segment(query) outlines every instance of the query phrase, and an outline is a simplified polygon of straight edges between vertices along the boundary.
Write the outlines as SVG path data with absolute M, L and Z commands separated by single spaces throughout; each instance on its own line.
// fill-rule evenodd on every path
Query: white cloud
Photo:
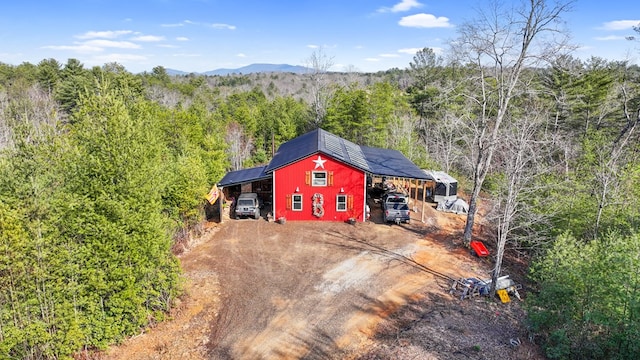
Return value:
M 56 50 L 66 50 L 75 52 L 80 53 L 85 53 L 100 52 L 104 50 L 102 47 L 88 45 L 86 44 L 80 44 L 76 45 L 56 45 L 44 46 L 41 48 Z
M 378 9 L 378 12 L 384 13 L 389 12 L 394 12 L 392 13 L 401 12 L 405 12 L 410 10 L 413 8 L 417 8 L 422 6 L 422 4 L 415 0 L 401 0 L 401 1 L 390 8 L 386 7 L 381 7 L 383 8 Z
M 220 29 L 235 30 L 236 28 L 236 26 L 227 24 L 217 23 L 213 23 L 215 24 L 211 24 L 210 26 L 216 29 Z
M 396 51 L 400 53 L 412 55 L 416 55 L 418 51 L 424 50 L 424 46 L 423 48 L 403 48 Z M 444 49 L 440 47 L 427 47 L 431 49 L 432 49 L 435 55 L 441 55 L 444 53 Z
M 422 6 L 422 4 L 417 1 L 413 0 L 402 0 L 401 2 L 393 6 L 391 10 L 393 12 L 402 12 L 407 11 L 413 8 L 417 8 Z
M 189 38 L 185 37 L 177 37 L 176 40 L 179 41 L 189 41 Z
M 80 35 L 76 35 L 75 37 L 81 39 L 91 39 L 100 38 L 111 39 L 119 37 L 125 35 L 131 34 L 134 32 L 130 30 L 118 30 L 116 31 L 89 31 L 85 33 Z
M 125 35 L 132 34 L 139 34 L 129 30 L 122 30 L 118 31 L 102 31 L 98 32 L 94 31 L 90 31 L 74 37 L 86 40 L 87 41 L 77 41 L 70 45 L 55 45 L 43 46 L 43 48 L 48 49 L 77 52 L 75 53 L 92 53 L 103 52 L 106 48 L 129 49 L 138 49 L 142 47 L 140 45 L 130 41 L 117 41 L 112 39 Z M 139 41 L 160 41 L 165 38 L 152 36 L 139 36 L 133 39 Z
M 385 58 L 395 58 L 401 56 L 397 54 L 382 53 L 384 54 L 380 54 L 379 56 Z
M 454 26 L 449 23 L 449 19 L 446 17 L 437 17 L 431 14 L 421 13 L 404 17 L 399 21 L 399 25 L 407 27 L 428 28 L 450 27 Z
M 640 25 L 640 20 L 615 20 L 617 21 L 604 22 L 601 28 L 605 30 L 625 30 L 632 29 L 634 25 L 635 26 L 636 26 Z
M 166 44 L 158 44 L 157 47 L 164 48 L 178 48 L 180 47 L 176 45 Z
M 611 41 L 624 40 L 627 38 L 624 36 L 611 35 L 607 36 L 596 37 L 593 39 L 600 41 Z
M 113 48 L 132 49 L 136 49 L 140 48 L 140 45 L 127 41 L 117 41 L 102 39 L 95 39 L 97 40 L 92 40 L 84 42 L 83 45 L 98 47 L 103 48 Z
M 423 49 L 424 48 L 405 48 L 397 50 L 400 54 L 401 53 L 407 54 L 414 55 L 419 51 Z
M 182 23 L 166 24 L 161 25 L 164 27 L 180 27 L 186 25 L 201 26 L 205 26 L 217 29 L 235 30 L 237 26 L 223 23 L 210 23 L 212 24 L 203 23 L 195 21 L 188 20 L 184 20 Z
M 378 62 L 381 60 L 377 58 L 365 58 L 365 61 L 372 62 Z
M 311 44 L 307 45 L 308 48 L 313 49 L 318 49 L 319 47 L 319 46 L 314 44 Z
M 242 58 L 244 58 L 247 56 L 243 53 L 239 53 L 235 56 Z
M 148 42 L 157 42 L 165 40 L 164 36 L 145 35 L 141 35 L 133 38 L 131 40 L 135 41 Z

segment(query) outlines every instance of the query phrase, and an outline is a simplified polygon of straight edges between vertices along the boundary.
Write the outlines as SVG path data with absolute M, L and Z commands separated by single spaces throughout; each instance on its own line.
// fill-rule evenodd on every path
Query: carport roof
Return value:
M 370 173 L 380 176 L 400 177 L 424 180 L 432 180 L 432 177 L 430 176 L 408 159 L 400 152 L 396 150 L 360 146 L 369 165 Z
M 218 183 L 218 186 L 226 187 L 255 181 L 267 179 L 271 178 L 271 174 L 264 173 L 266 166 L 257 167 L 228 172 Z

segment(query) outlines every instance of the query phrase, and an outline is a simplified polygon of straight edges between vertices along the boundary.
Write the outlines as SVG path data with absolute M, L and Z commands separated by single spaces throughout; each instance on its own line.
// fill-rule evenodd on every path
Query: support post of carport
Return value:
M 415 191 L 414 196 L 414 200 L 416 204 L 416 209 L 417 207 L 418 196 L 419 188 L 419 179 L 416 179 L 416 181 L 414 191 Z M 410 181 L 413 182 L 413 180 Z
M 220 223 L 223 223 L 223 217 L 224 219 L 223 212 L 223 204 L 225 197 L 223 189 L 224 188 L 220 188 L 219 192 L 219 196 L 217 200 L 218 201 L 219 213 L 220 219 Z
M 426 181 L 423 180 L 422 183 L 422 189 L 423 193 L 422 200 L 422 213 L 421 217 L 423 224 L 425 221 L 425 212 L 426 194 Z

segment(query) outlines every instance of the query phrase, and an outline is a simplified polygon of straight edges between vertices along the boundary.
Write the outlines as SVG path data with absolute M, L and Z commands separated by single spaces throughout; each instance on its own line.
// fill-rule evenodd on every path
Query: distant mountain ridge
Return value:
M 241 74 L 276 72 L 284 72 L 300 74 L 306 73 L 311 71 L 311 69 L 303 66 L 284 64 L 277 64 L 255 63 L 257 64 L 252 64 L 242 67 L 234 69 L 230 69 L 222 68 L 204 72 L 188 72 L 172 69 L 166 69 L 167 74 L 172 75 L 187 75 L 192 73 L 202 75 L 218 75 Z

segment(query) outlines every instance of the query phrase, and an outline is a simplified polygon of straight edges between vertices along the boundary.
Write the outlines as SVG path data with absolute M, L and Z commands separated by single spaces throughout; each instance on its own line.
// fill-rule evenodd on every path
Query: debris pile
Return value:
M 482 280 L 475 278 L 460 278 L 462 279 L 454 280 L 449 293 L 454 294 L 462 300 L 479 296 L 486 296 L 490 295 L 492 279 Z M 497 279 L 496 288 L 495 286 L 496 292 L 500 297 L 501 301 L 505 303 L 510 301 L 509 294 L 521 300 L 518 290 L 522 289 L 522 286 L 509 278 L 508 274 Z

